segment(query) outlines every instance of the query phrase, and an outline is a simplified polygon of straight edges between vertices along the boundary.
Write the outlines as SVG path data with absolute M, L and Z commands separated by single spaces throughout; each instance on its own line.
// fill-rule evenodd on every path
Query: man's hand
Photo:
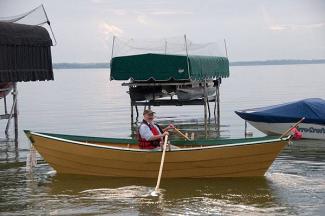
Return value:
M 169 133 L 170 132 L 166 131 L 161 135 L 164 137 L 167 135 L 169 135 Z
M 176 127 L 172 124 L 169 124 L 168 128 L 170 128 L 174 129 Z
M 169 124 L 165 129 L 165 130 L 174 129 L 176 127 L 172 124 Z

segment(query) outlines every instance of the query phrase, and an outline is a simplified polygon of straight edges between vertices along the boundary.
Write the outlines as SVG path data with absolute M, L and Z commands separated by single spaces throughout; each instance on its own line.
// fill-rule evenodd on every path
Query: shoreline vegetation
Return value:
M 251 66 L 270 65 L 286 65 L 307 64 L 325 64 L 325 59 L 321 59 L 303 60 L 296 60 L 292 59 L 290 60 L 274 60 L 254 61 L 238 61 L 230 62 L 230 66 Z M 53 63 L 53 68 L 56 69 L 85 69 L 104 68 L 109 68 L 111 64 L 107 63 Z

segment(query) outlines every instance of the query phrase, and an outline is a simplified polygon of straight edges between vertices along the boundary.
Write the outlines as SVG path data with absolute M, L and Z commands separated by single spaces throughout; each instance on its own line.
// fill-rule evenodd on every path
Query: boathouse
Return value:
M 48 32 L 44 27 L 33 25 L 27 25 L 8 22 L 0 22 L 0 94 L 0 98 L 4 103 L 4 114 L 0 114 L 0 120 L 7 120 L 7 123 L 5 133 L 8 139 L 8 132 L 11 118 L 14 118 L 15 136 L 15 140 L 17 144 L 18 132 L 18 123 L 17 100 L 17 82 L 54 80 L 52 64 L 51 51 L 52 41 Z M 11 91 L 13 98 L 10 111 L 8 111 L 7 102 L 7 96 Z

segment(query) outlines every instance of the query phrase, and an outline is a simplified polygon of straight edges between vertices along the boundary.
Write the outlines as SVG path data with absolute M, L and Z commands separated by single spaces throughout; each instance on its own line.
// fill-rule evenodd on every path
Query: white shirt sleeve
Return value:
M 144 139 L 148 141 L 149 141 L 149 140 L 153 135 L 153 134 L 148 126 L 144 124 L 141 124 L 140 128 L 139 129 L 140 136 Z

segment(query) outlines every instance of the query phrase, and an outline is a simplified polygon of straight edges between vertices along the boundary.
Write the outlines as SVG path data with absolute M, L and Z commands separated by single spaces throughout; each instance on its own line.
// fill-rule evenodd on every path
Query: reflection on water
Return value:
M 56 175 L 51 168 L 44 162 L 38 165 L 32 174 L 27 174 L 24 163 L 30 144 L 20 130 L 19 149 L 12 143 L 0 142 L 0 215 L 97 215 L 102 214 L 125 215 L 278 215 L 325 215 L 325 141 L 313 140 L 296 141 L 285 149 L 279 156 L 265 176 L 261 178 L 178 179 L 162 179 L 161 186 L 162 195 L 158 197 L 149 196 L 156 183 L 156 179 L 122 179 L 64 175 Z M 130 125 L 130 109 L 128 96 L 118 82 L 109 83 L 107 70 L 55 70 L 55 82 L 19 83 L 20 129 L 81 135 L 115 137 L 129 137 L 132 132 Z M 231 77 L 224 80 L 221 86 L 221 137 L 244 137 L 244 121 L 234 114 L 234 110 L 270 105 L 310 97 L 323 97 L 325 91 L 323 65 L 301 65 L 297 66 L 275 66 L 241 67 L 232 68 Z M 159 121 L 162 125 L 166 125 L 171 121 L 184 132 L 195 133 L 196 138 L 204 137 L 203 108 L 199 106 L 189 106 L 185 107 L 154 107 Z M 216 137 L 212 123 L 209 137 Z M 255 137 L 263 134 L 250 127 Z M 305 83 L 312 83 L 314 87 L 306 90 Z M 313 71 L 314 76 L 305 76 L 306 71 Z M 176 134 L 172 134 L 172 139 L 180 139 Z M 274 77 L 283 77 L 273 82 Z
M 27 176 L 25 188 L 17 187 L 16 193 L 29 199 L 21 199 L 13 200 L 12 205 L 7 201 L 7 206 L 1 206 L 2 212 L 13 212 L 24 209 L 23 206 L 28 206 L 27 211 L 33 209 L 34 214 L 78 214 L 84 212 L 91 214 L 109 213 L 128 214 L 154 214 L 177 213 L 182 212 L 202 214 L 229 213 L 240 213 L 243 209 L 247 212 L 264 212 L 266 208 L 276 212 L 279 208 L 272 194 L 270 188 L 268 179 L 264 177 L 258 178 L 235 178 L 213 179 L 185 179 L 163 180 L 161 192 L 161 196 L 157 197 L 150 196 L 150 192 L 154 191 L 155 179 L 122 179 L 65 175 L 46 176 L 44 174 L 36 176 Z M 46 172 L 47 168 L 37 168 L 39 172 Z M 6 188 L 7 196 L 15 192 Z
M 19 160 L 19 150 L 17 145 L 12 141 L 4 139 L 5 140 L 0 140 L 0 166 L 3 164 L 18 162 Z

